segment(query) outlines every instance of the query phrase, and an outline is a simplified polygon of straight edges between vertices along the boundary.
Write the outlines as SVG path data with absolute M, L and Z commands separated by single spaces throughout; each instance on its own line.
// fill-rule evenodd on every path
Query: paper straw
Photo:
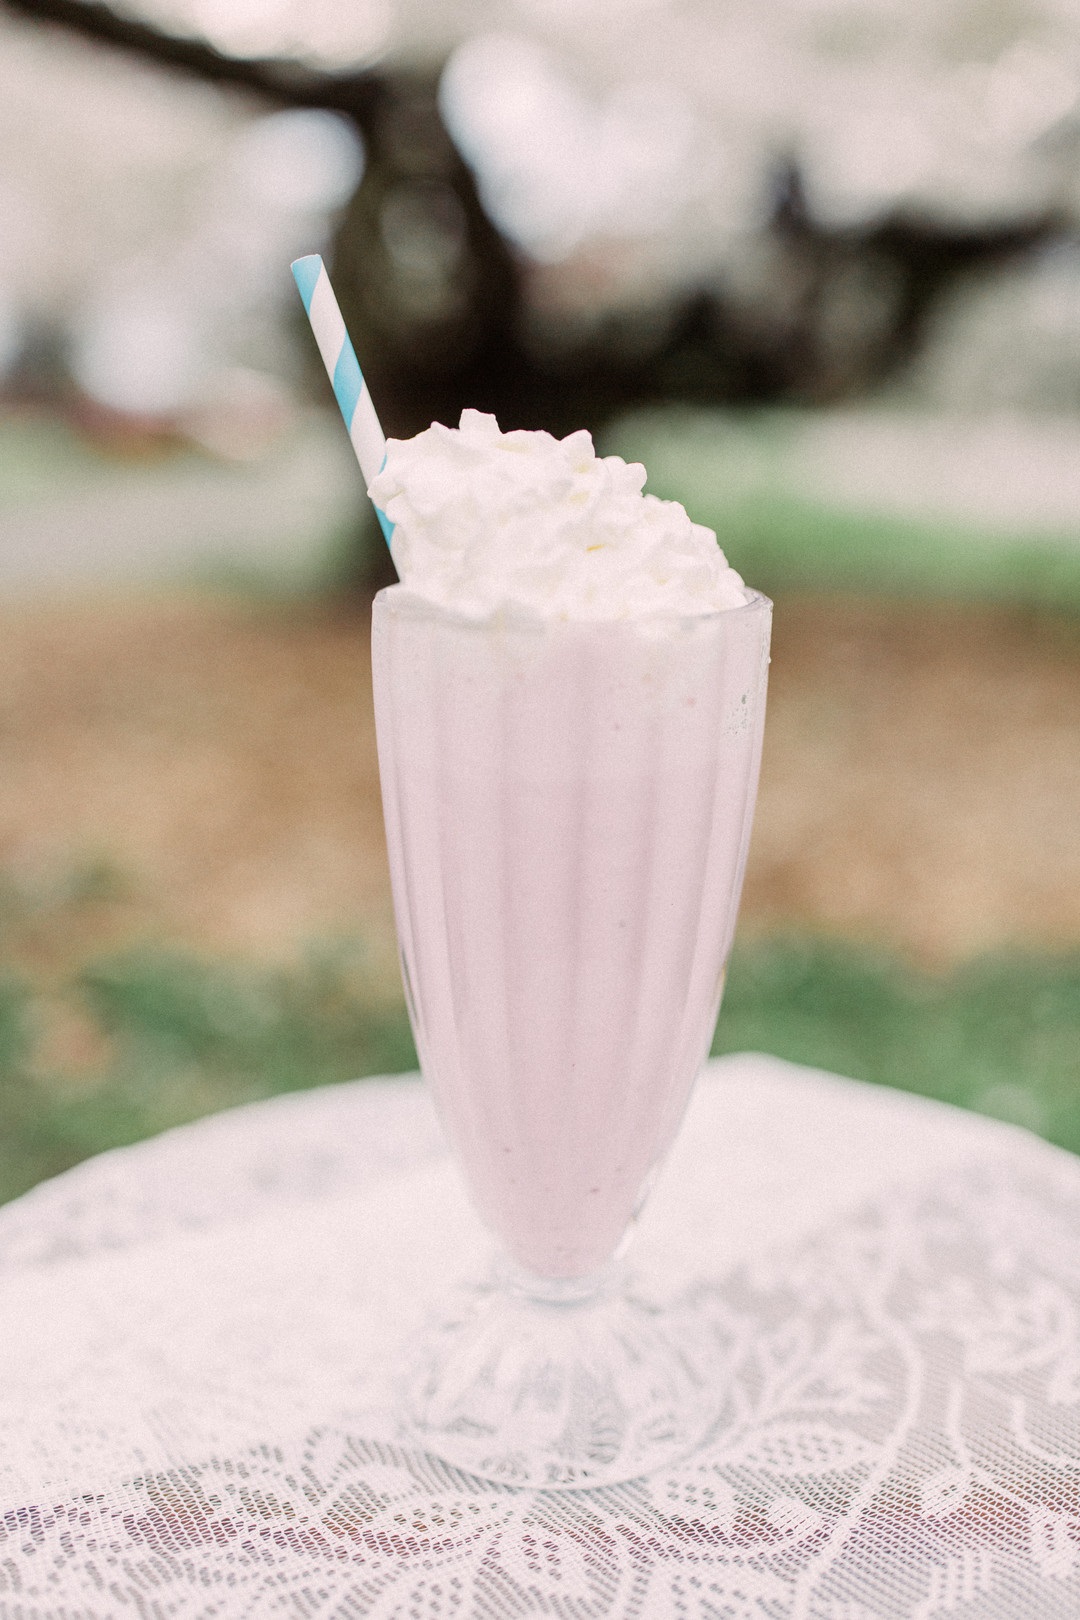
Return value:
M 292 263 L 291 268 L 366 484 L 370 484 L 382 469 L 386 456 L 386 441 L 321 256 L 316 254 L 300 258 Z M 395 526 L 379 506 L 375 504 L 375 511 L 391 551 Z

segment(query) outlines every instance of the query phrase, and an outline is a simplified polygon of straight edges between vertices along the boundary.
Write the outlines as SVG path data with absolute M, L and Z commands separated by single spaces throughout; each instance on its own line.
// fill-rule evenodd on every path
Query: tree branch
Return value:
M 117 48 L 172 71 L 210 83 L 248 90 L 279 105 L 334 110 L 351 118 L 363 131 L 385 101 L 385 87 L 382 77 L 370 68 L 333 72 L 285 58 L 244 58 L 228 55 L 203 38 L 176 35 L 113 8 L 102 0 L 0 0 L 0 7 L 18 17 L 63 28 L 93 42 Z

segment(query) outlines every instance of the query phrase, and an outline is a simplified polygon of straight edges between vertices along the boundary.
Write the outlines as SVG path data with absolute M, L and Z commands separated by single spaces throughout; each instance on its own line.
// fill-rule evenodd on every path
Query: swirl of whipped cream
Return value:
M 436 423 L 410 440 L 388 440 L 386 464 L 368 488 L 370 496 L 395 524 L 394 555 L 404 585 L 454 612 L 483 618 L 508 607 L 549 618 L 600 620 L 657 615 L 690 616 L 743 605 L 748 597 L 740 576 L 728 565 L 712 530 L 692 522 L 681 505 L 643 493 L 646 469 L 615 456 L 597 457 L 588 431 L 578 431 L 559 441 L 547 432 L 501 432 L 494 416 L 466 408 L 456 430 Z

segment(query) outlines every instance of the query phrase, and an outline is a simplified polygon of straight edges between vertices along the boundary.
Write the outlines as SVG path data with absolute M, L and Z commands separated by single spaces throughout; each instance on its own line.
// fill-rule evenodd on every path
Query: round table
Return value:
M 675 1298 L 695 1290 L 729 1367 L 708 1441 L 681 1465 L 619 1487 L 570 1493 L 512 1490 L 456 1473 L 400 1438 L 389 1397 L 404 1345 L 453 1279 L 482 1268 L 488 1242 L 468 1207 L 425 1092 L 414 1077 L 356 1082 L 243 1108 L 86 1163 L 0 1210 L 0 1616 L 5 1620 L 111 1620 L 116 1617 L 492 1620 L 530 1616 L 632 1620 L 1043 1620 L 1080 1614 L 1080 1162 L 1018 1130 L 915 1098 L 751 1055 L 711 1063 L 635 1237 L 631 1256 L 642 1287 Z

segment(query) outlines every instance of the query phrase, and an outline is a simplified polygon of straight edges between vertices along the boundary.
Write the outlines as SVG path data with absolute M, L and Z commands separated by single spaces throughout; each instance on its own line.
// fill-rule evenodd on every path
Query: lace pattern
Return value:
M 514 1491 L 461 1476 L 399 1441 L 389 1409 L 395 1355 L 453 1252 L 473 1265 L 485 1243 L 459 1196 L 422 1091 L 408 1082 L 365 1084 L 248 1109 L 86 1165 L 0 1212 L 5 1334 L 0 1356 L 0 1606 L 2 1620 L 281 1616 L 437 1620 L 535 1616 L 596 1620 L 1015 1620 L 1080 1614 L 1080 1165 L 1021 1132 L 763 1059 L 714 1064 L 639 1239 L 641 1274 L 697 1293 L 729 1367 L 710 1441 L 677 1469 L 608 1490 L 567 1494 Z M 738 1222 L 716 1223 L 757 1130 L 770 1159 Z M 891 1188 L 881 1184 L 882 1153 L 897 1171 Z

